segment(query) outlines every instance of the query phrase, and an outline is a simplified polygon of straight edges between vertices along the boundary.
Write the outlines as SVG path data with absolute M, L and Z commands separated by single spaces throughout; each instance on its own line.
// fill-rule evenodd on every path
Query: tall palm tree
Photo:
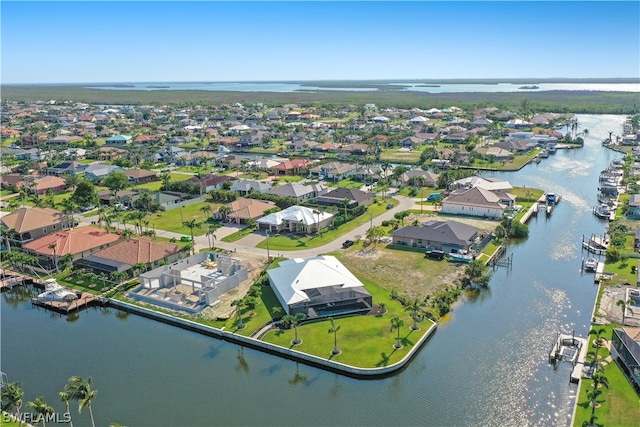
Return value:
M 589 335 L 593 335 L 595 336 L 594 341 L 595 350 L 596 348 L 595 354 L 597 358 L 599 348 L 603 346 L 602 340 L 607 341 L 607 339 L 601 336 L 606 332 L 606 328 L 602 328 L 596 329 L 594 328 L 589 331 Z
M 405 311 L 411 311 L 410 315 L 413 319 L 414 322 L 411 329 L 415 331 L 420 329 L 417 324 L 417 322 L 422 316 L 421 309 L 427 304 L 423 300 L 416 298 L 405 308 Z
M 398 317 L 399 316 L 394 316 L 391 320 L 391 329 L 397 329 L 398 333 L 397 334 L 397 343 L 393 346 L 397 349 L 403 348 L 402 347 L 402 345 L 400 341 L 400 330 L 401 328 L 404 324 L 403 320 Z
M 57 252 L 56 251 L 57 247 L 57 243 L 55 242 L 52 243 L 47 246 L 47 247 L 53 251 L 54 259 L 54 264 L 56 271 L 56 273 L 59 273 L 58 262 Z
M 597 398 L 602 394 L 602 390 L 597 388 L 592 388 L 594 389 L 587 389 L 586 394 L 589 401 L 589 405 L 591 408 L 591 415 L 593 416 L 595 414 L 595 410 L 601 405 L 597 402 Z
M 332 351 L 332 355 L 337 355 L 341 353 L 337 345 L 337 332 L 340 330 L 341 326 L 335 324 L 333 317 L 329 317 L 329 320 L 331 324 L 331 328 L 328 331 L 328 333 L 333 333 L 334 335 L 334 347 Z
M 209 238 L 210 248 L 213 250 L 215 246 L 215 240 L 217 237 L 215 233 L 215 228 L 214 228 L 210 226 L 207 229 L 207 233 L 206 233 L 208 240 Z
M 343 198 L 341 201 L 341 203 L 344 207 L 344 213 L 345 219 L 346 221 L 347 213 L 347 208 L 350 201 L 348 198 Z
M 10 239 L 14 237 L 17 231 L 13 228 L 9 229 L 4 227 L 0 227 L 0 232 L 5 241 L 5 244 L 8 252 L 11 252 L 11 248 Z
M 71 197 L 64 199 L 61 203 L 62 210 L 65 215 L 67 215 L 67 221 L 69 225 L 69 227 L 73 229 L 75 221 L 74 220 L 73 214 L 75 209 L 76 209 L 76 204 Z
M 74 376 L 69 379 L 65 391 L 68 393 L 70 398 L 77 401 L 79 405 L 79 409 L 78 412 L 81 413 L 82 409 L 86 406 L 88 407 L 92 426 L 95 427 L 95 423 L 92 411 L 92 403 L 96 397 L 97 391 L 92 388 L 92 378 L 88 377 L 84 379 L 78 376 Z
M 190 229 L 190 230 L 192 249 L 194 255 L 195 253 L 195 245 L 194 238 L 193 229 L 197 227 L 199 228 L 198 224 L 197 224 L 195 219 L 191 219 L 191 220 L 186 221 L 182 224 Z
M 226 220 L 228 216 L 231 212 L 232 208 L 228 205 L 222 205 L 218 210 L 218 211 L 222 216 L 223 214 L 223 219 Z
M 54 411 L 53 407 L 44 402 L 43 396 L 39 396 L 32 403 L 31 401 L 27 403 L 29 407 L 33 409 L 33 410 L 42 417 L 38 417 L 42 420 L 43 427 L 46 427 L 45 419 L 47 414 L 52 414 Z
M 22 418 L 20 410 L 22 406 L 24 393 L 19 382 L 13 382 L 7 384 L 4 390 L 3 389 L 1 394 L 2 406 L 2 411 L 10 411 L 15 408 L 15 414 L 18 419 Z
M 303 313 L 298 313 L 294 315 L 290 314 L 286 315 L 282 318 L 282 322 L 289 325 L 289 326 L 294 328 L 294 332 L 295 336 L 292 342 L 293 345 L 298 345 L 302 342 L 298 336 L 298 332 L 297 328 L 301 321 L 305 320 L 308 317 Z
M 236 306 L 237 326 L 238 329 L 243 329 L 245 326 L 243 322 L 242 315 L 242 311 L 241 311 L 244 304 L 244 300 L 242 299 L 236 299 L 231 302 L 231 306 Z
M 207 222 L 211 217 L 212 209 L 210 205 L 208 204 L 206 204 L 200 208 L 200 211 L 203 212 L 203 213 L 207 219 Z
M 70 397 L 69 393 L 65 391 L 60 391 L 59 394 L 60 400 L 65 404 L 66 414 L 68 414 L 70 427 L 73 427 L 73 423 L 72 423 L 70 410 L 69 403 Z

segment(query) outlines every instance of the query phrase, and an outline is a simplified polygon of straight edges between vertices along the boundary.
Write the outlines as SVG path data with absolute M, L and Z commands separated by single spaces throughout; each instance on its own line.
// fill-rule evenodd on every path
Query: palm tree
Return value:
M 23 391 L 19 382 L 13 382 L 7 384 L 4 390 L 3 389 L 1 394 L 2 404 L 2 411 L 9 411 L 15 409 L 16 418 L 21 419 L 20 411 L 23 401 L 24 391 Z
M 53 251 L 54 259 L 54 263 L 56 271 L 56 273 L 59 273 L 58 262 L 57 251 L 56 253 L 57 243 L 55 242 L 52 243 L 47 246 L 47 247 Z
M 190 231 L 193 254 L 195 254 L 195 245 L 194 238 L 193 229 L 197 227 L 199 228 L 198 224 L 197 224 L 195 219 L 190 219 L 192 220 L 185 221 L 183 224 L 184 226 L 189 227 Z
M 69 227 L 73 229 L 74 223 L 75 223 L 73 215 L 74 211 L 76 207 L 76 204 L 71 197 L 64 199 L 61 203 L 62 210 L 67 216 L 67 221 L 69 225 Z
M 206 235 L 209 240 L 211 250 L 212 249 L 213 251 L 215 244 L 215 240 L 217 237 L 215 234 L 215 228 L 208 226 Z
M 68 414 L 70 427 L 73 427 L 73 423 L 72 423 L 69 404 L 70 396 L 68 392 L 64 391 L 60 392 L 59 393 L 60 400 L 65 404 L 66 411 L 66 414 Z
M 600 328 L 596 330 L 595 328 L 589 331 L 589 335 L 594 335 L 595 337 L 593 343 L 596 349 L 595 354 L 597 358 L 599 348 L 603 346 L 603 342 L 601 341 L 606 341 L 608 340 L 600 335 L 604 334 L 606 332 L 606 328 Z
M 9 229 L 4 227 L 0 227 L 0 232 L 5 241 L 6 248 L 9 253 L 11 252 L 11 248 L 10 239 L 14 237 L 17 231 L 13 228 Z
M 587 389 L 586 394 L 589 401 L 589 405 L 592 409 L 591 415 L 593 416 L 595 414 L 595 410 L 601 405 L 597 402 L 597 398 L 602 394 L 602 390 L 595 388 L 592 389 Z
M 231 302 L 231 306 L 235 306 L 236 308 L 237 324 L 238 324 L 237 329 L 243 329 L 245 326 L 243 322 L 242 316 L 242 312 L 241 311 L 244 304 L 244 300 L 242 299 L 236 299 Z
M 403 320 L 398 317 L 399 316 L 394 316 L 391 320 L 391 330 L 396 329 L 397 329 L 398 332 L 397 337 L 397 343 L 393 346 L 397 349 L 403 348 L 402 347 L 402 345 L 400 341 L 400 330 L 401 328 L 404 324 Z
M 211 217 L 212 209 L 210 205 L 208 204 L 206 204 L 200 208 L 200 211 L 203 212 L 203 213 L 207 219 L 207 222 Z
M 411 328 L 412 330 L 416 331 L 420 329 L 417 324 L 417 321 L 422 318 L 421 309 L 427 304 L 422 300 L 415 298 L 405 309 L 405 311 L 411 311 L 410 315 L 413 319 L 414 322 Z
M 634 305 L 635 303 L 633 300 L 629 299 L 625 301 L 624 299 L 619 299 L 616 303 L 620 308 L 621 306 L 622 314 L 622 326 L 624 326 L 625 322 L 625 316 L 626 310 L 629 310 L 633 315 L 633 311 L 629 308 L 630 305 Z
M 582 426 L 583 427 L 597 427 L 597 425 L 595 422 L 595 421 L 598 417 L 593 414 L 592 414 L 589 419 L 588 421 L 583 421 Z
M 34 410 L 37 414 L 41 415 L 40 419 L 42 420 L 43 427 L 47 426 L 46 425 L 45 420 L 47 414 L 52 414 L 54 411 L 53 407 L 49 405 L 43 400 L 43 396 L 38 396 L 34 402 L 27 402 L 28 406 Z
M 230 206 L 226 205 L 222 205 L 218 210 L 218 211 L 222 216 L 223 214 L 223 218 L 225 221 L 230 213 L 231 213 L 232 209 Z
M 332 351 L 332 355 L 337 355 L 341 353 L 337 345 L 337 333 L 340 329 L 341 328 L 339 325 L 335 325 L 334 319 L 332 317 L 328 317 L 331 324 L 331 328 L 328 331 L 328 333 L 333 333 L 334 335 L 334 347 Z
M 122 230 L 120 235 L 123 240 L 126 240 L 130 238 L 135 234 L 133 230 L 131 229 L 126 229 L 126 228 Z
M 92 389 L 92 378 L 88 377 L 84 379 L 78 376 L 74 376 L 70 378 L 65 390 L 71 399 L 78 401 L 79 407 L 78 413 L 81 413 L 82 409 L 86 406 L 88 407 L 92 426 L 95 427 L 94 417 L 92 411 L 92 403 L 97 394 L 97 390 Z
M 294 328 L 294 332 L 295 336 L 294 340 L 292 341 L 292 345 L 298 345 L 303 341 L 299 340 L 297 328 L 300 322 L 307 318 L 306 314 L 302 313 L 298 313 L 294 315 L 290 314 L 286 315 L 282 318 L 282 322 Z
M 341 201 L 341 203 L 344 207 L 344 213 L 345 219 L 346 221 L 347 213 L 347 208 L 350 202 L 351 201 L 347 198 L 343 198 Z

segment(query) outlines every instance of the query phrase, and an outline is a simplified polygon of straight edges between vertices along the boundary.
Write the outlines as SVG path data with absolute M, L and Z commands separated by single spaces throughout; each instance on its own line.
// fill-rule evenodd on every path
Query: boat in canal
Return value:
M 611 216 L 611 208 L 606 204 L 600 204 L 598 207 L 594 208 L 593 212 L 598 218 L 605 219 L 609 220 Z
M 595 272 L 597 269 L 599 263 L 598 259 L 591 257 L 589 257 L 584 263 L 584 270 L 586 271 L 590 271 Z

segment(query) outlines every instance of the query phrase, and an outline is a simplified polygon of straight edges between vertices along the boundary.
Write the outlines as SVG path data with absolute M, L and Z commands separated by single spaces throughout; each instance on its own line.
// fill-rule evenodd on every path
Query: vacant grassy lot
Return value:
M 387 249 L 381 244 L 364 246 L 364 242 L 358 242 L 340 257 L 340 261 L 359 279 L 381 284 L 390 291 L 395 288 L 399 294 L 407 295 L 412 298 L 423 298 L 442 289 L 444 285 L 452 284 L 457 276 L 463 269 L 459 264 L 451 263 L 446 260 L 435 260 L 427 259 L 422 252 L 416 252 Z
M 417 150 L 411 151 L 405 151 L 393 150 L 391 151 L 385 151 L 380 154 L 380 159 L 384 161 L 388 161 L 394 163 L 398 163 L 417 164 L 419 161 L 421 155 L 421 151 Z
M 190 235 L 190 228 L 183 225 L 184 222 L 194 219 L 199 226 L 193 229 L 194 236 L 198 236 L 206 234 L 207 228 L 207 223 L 214 224 L 210 221 L 211 216 L 201 211 L 201 208 L 207 205 L 211 207 L 213 213 L 222 205 L 204 201 L 166 211 L 161 211 L 150 214 L 147 218 L 150 227 L 157 229 Z

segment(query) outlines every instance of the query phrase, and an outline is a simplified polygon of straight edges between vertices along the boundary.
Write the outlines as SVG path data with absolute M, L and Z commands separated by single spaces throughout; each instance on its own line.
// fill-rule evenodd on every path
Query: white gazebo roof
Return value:
M 285 220 L 295 222 L 302 222 L 306 225 L 312 225 L 332 217 L 333 214 L 326 212 L 314 213 L 314 209 L 296 205 L 268 215 L 257 220 L 258 223 L 273 225 L 280 225 L 284 219 Z

